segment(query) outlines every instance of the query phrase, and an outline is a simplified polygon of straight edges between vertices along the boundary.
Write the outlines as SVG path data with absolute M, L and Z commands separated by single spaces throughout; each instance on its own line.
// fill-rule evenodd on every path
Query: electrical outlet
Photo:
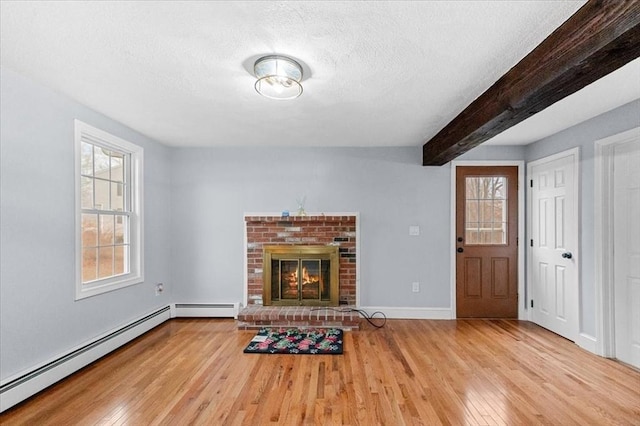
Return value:
M 418 282 L 413 282 L 412 285 L 412 291 L 415 292 L 419 292 L 420 290 L 420 283 Z
M 155 288 L 155 295 L 158 296 L 164 291 L 163 283 L 158 283 Z

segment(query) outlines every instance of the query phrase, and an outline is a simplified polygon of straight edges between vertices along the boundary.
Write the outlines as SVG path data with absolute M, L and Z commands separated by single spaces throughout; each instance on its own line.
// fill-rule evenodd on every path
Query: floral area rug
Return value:
M 244 350 L 244 353 L 288 354 L 343 354 L 343 330 L 334 328 L 262 328 Z

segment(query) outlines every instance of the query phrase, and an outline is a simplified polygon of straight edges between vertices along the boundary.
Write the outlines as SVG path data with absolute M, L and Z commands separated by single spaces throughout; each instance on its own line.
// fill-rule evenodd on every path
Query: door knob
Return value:
M 460 253 L 461 253 L 465 250 L 461 247 L 459 247 L 458 249 L 457 247 L 457 252 Z
M 570 252 L 563 252 L 561 256 L 566 259 L 571 259 L 572 257 L 572 253 Z

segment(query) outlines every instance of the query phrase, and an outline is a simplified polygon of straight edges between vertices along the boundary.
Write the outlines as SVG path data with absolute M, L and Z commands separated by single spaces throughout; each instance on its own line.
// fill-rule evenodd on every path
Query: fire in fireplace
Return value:
M 338 306 L 339 298 L 339 254 L 338 247 L 332 246 L 312 246 L 278 245 L 276 246 L 263 246 L 263 305 L 301 305 L 324 306 Z

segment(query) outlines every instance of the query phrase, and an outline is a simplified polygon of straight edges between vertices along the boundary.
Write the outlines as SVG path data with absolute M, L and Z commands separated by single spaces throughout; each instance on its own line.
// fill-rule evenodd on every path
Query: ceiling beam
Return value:
M 579 90 L 640 56 L 640 0 L 590 0 L 563 24 L 464 110 L 423 146 L 423 166 L 443 165 L 485 141 Z

